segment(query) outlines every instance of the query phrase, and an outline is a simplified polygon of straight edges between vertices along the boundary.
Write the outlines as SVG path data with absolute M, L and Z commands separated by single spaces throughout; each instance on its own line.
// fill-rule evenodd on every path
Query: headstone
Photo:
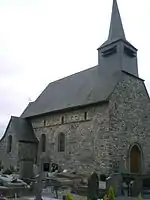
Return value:
M 33 167 L 33 172 L 35 178 L 38 174 L 40 172 L 38 170 L 38 166 L 34 164 Z
M 130 196 L 134 196 L 133 197 L 137 196 L 142 192 L 143 186 L 142 184 L 143 182 L 141 177 L 136 177 L 134 181 L 130 182 Z
M 28 160 L 21 160 L 20 163 L 20 178 L 23 179 L 28 179 L 33 178 L 34 173 L 33 172 L 33 161 L 31 160 L 32 161 Z
M 95 172 L 89 177 L 88 182 L 88 187 L 87 198 L 91 200 L 95 200 L 98 199 L 99 185 L 99 180 L 98 176 Z
M 42 198 L 42 193 L 43 185 L 42 181 L 43 175 L 43 164 L 42 159 L 40 159 L 39 168 L 39 175 L 38 180 L 36 186 L 36 195 L 35 200 L 41 200 Z
M 118 173 L 112 175 L 111 176 L 108 180 L 107 178 L 107 184 L 106 182 L 107 191 L 111 185 L 114 189 L 115 195 L 117 196 L 121 196 L 122 194 L 122 186 L 123 180 L 122 179 L 122 175 Z

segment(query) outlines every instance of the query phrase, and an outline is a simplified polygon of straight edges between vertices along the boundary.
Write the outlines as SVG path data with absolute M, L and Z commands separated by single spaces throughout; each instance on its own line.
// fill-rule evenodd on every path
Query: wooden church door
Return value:
M 135 145 L 131 148 L 130 155 L 130 172 L 133 173 L 139 173 L 141 170 L 141 152 L 138 146 L 136 145 Z

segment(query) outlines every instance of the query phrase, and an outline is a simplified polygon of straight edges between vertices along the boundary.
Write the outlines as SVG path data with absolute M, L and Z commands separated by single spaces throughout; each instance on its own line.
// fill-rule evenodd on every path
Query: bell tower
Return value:
M 98 63 L 100 67 L 109 68 L 107 69 L 113 72 L 113 71 L 122 70 L 127 72 L 133 75 L 138 77 L 137 55 L 137 49 L 131 44 L 126 40 L 121 18 L 116 0 L 113 0 L 113 4 L 112 11 L 111 20 L 108 38 L 107 41 L 102 44 L 98 49 Z

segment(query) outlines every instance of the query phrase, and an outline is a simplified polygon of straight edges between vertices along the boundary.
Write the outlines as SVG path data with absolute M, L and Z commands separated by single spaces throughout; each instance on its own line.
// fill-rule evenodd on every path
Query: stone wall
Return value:
M 110 105 L 109 103 L 110 109 L 110 134 L 112 138 L 111 143 L 112 159 L 112 163 L 118 163 L 118 166 L 121 172 L 130 172 L 130 165 L 129 152 L 130 146 L 137 143 L 141 147 L 142 151 L 142 173 L 149 171 L 150 161 L 150 100 L 147 93 L 144 83 L 141 79 L 137 79 L 137 78 L 130 75 L 124 74 L 123 80 L 119 82 L 114 91 L 110 99 Z
M 108 103 L 104 103 L 106 104 L 97 105 L 84 108 L 72 111 L 43 117 L 32 120 L 32 124 L 34 131 L 39 141 L 42 134 L 46 134 L 46 153 L 42 153 L 39 147 L 39 154 L 50 158 L 52 161 L 57 163 L 64 168 L 70 169 L 78 171 L 90 172 L 96 170 L 105 173 L 110 167 L 109 163 L 110 159 L 109 146 L 109 129 L 108 131 L 109 123 L 109 115 Z M 63 132 L 65 135 L 65 141 L 66 145 L 65 152 L 58 152 L 58 134 Z
M 4 165 L 5 170 L 6 169 L 10 167 L 10 166 L 17 167 L 18 165 L 18 144 L 17 140 L 16 135 L 11 125 L 11 121 L 10 124 L 9 124 L 4 136 L 3 137 L 0 141 L 0 161 L 2 161 Z M 8 147 L 8 138 L 10 134 L 12 137 L 12 148 L 11 152 L 9 152 L 7 151 Z
M 51 161 L 57 163 L 64 168 L 74 171 L 81 172 L 90 173 L 95 170 L 100 173 L 105 173 L 113 171 L 115 167 L 121 172 L 130 172 L 129 151 L 132 144 L 137 144 L 141 147 L 142 153 L 142 172 L 144 173 L 150 171 L 150 100 L 143 81 L 133 76 L 124 73 L 123 79 L 118 83 L 110 98 L 109 103 L 97 104 L 74 110 L 38 117 L 31 119 L 32 124 L 35 134 L 39 141 L 44 133 L 46 137 L 46 152 L 41 152 L 40 143 L 37 151 L 37 146 L 33 143 L 20 143 L 18 144 L 16 136 L 12 128 L 10 123 L 3 138 L 0 140 L 0 158 L 5 164 L 5 169 L 11 165 L 16 166 L 18 165 L 18 155 L 21 160 L 28 161 L 25 166 L 31 166 L 30 161 L 34 162 L 34 158 L 36 158 L 36 149 L 39 159 L 41 156 L 46 158 L 44 162 L 49 162 Z M 58 136 L 61 132 L 65 134 L 65 152 L 58 152 Z M 12 151 L 8 153 L 7 150 L 7 144 L 9 135 L 12 135 Z

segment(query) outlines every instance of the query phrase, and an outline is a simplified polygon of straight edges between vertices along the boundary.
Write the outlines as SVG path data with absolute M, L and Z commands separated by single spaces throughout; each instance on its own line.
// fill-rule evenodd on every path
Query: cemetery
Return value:
M 141 199 L 150 197 L 150 194 L 148 189 L 150 181 L 149 177 L 140 176 L 134 175 L 136 176 L 125 176 L 118 173 L 114 174 L 110 176 L 103 174 L 98 174 L 95 172 L 91 173 L 91 175 L 82 174 L 78 174 L 74 172 L 71 173 L 64 169 L 62 171 L 58 169 L 58 165 L 53 163 L 51 170 L 51 172 L 44 173 L 42 168 L 43 164 L 41 159 L 39 170 L 39 173 L 31 179 L 25 180 L 20 180 L 18 175 L 14 173 L 9 172 L 9 175 L 5 173 L 0 175 L 0 195 L 8 199 L 34 199 L 38 200 L 47 198 L 48 199 L 55 199 L 78 200 L 82 199 L 93 200 L 104 199 L 104 200 L 108 199 L 113 200 L 120 198 L 129 199 L 129 198 L 134 199 Z M 147 194 L 144 190 L 144 183 L 145 185 L 145 189 L 147 189 Z

